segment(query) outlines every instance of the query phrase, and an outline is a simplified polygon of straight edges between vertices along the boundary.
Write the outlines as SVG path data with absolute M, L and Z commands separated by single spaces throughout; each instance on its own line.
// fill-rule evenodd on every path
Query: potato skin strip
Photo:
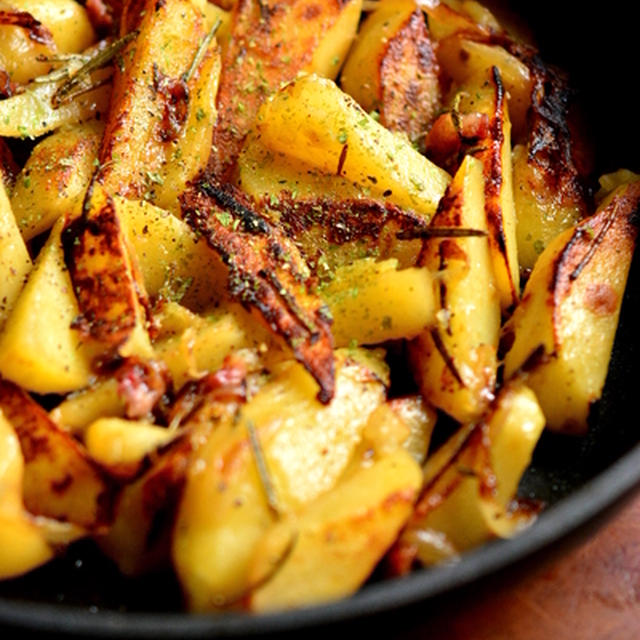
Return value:
M 136 267 L 132 263 L 112 198 L 94 183 L 88 193 L 83 215 L 69 224 L 63 232 L 63 243 L 65 250 L 65 257 L 81 313 L 73 325 L 84 335 L 115 349 L 124 343 L 133 332 L 139 319 L 139 304 L 147 306 L 146 296 L 136 274 Z
M 330 319 L 326 308 L 318 297 L 311 293 L 316 283 L 295 245 L 251 208 L 240 193 L 209 182 L 202 182 L 181 197 L 184 218 L 196 232 L 204 236 L 209 246 L 220 255 L 229 269 L 228 286 L 231 295 L 247 307 L 256 309 L 274 332 L 281 336 L 291 348 L 297 360 L 301 362 L 320 385 L 319 400 L 327 404 L 333 396 L 334 378 L 333 341 L 330 329 Z

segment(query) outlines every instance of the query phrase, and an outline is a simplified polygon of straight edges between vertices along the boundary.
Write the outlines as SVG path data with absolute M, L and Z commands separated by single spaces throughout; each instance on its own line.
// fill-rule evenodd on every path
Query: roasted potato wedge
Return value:
M 623 295 L 637 236 L 637 213 L 640 202 L 640 183 L 635 182 L 620 187 L 603 203 L 595 214 L 558 236 L 541 255 L 526 286 L 522 302 L 516 309 L 507 329 L 513 338 L 513 344 L 505 358 L 505 378 L 511 377 L 520 371 L 525 373 L 528 384 L 536 393 L 550 429 L 571 433 L 586 432 L 590 405 L 600 397 L 605 380 Z
M 371 196 L 385 199 L 403 209 L 413 210 L 428 219 L 435 211 L 438 202 L 450 180 L 448 174 L 422 156 L 407 142 L 395 136 L 374 120 L 332 82 L 314 75 L 300 77 L 283 87 L 264 104 L 258 115 L 256 128 L 264 145 L 272 150 L 286 154 L 303 164 L 331 175 L 343 176 L 350 181 L 370 189 Z
M 26 389 L 40 393 L 64 393 L 80 389 L 88 385 L 92 374 L 91 363 L 97 352 L 84 343 L 81 334 L 71 326 L 79 313 L 70 278 L 65 265 L 61 236 L 64 220 L 60 219 L 40 253 L 26 284 L 15 303 L 0 336 L 0 372 L 2 376 L 19 384 Z M 46 313 L 34 313 L 34 309 L 46 309 Z
M 340 82 L 342 89 L 353 97 L 366 112 L 378 110 L 381 122 L 388 130 L 406 133 L 411 140 L 416 140 L 425 133 L 432 121 L 440 103 L 440 91 L 439 70 L 422 12 L 414 0 L 382 0 L 364 22 L 343 69 Z
M 191 608 L 198 610 L 214 609 L 239 600 L 251 587 L 251 562 L 256 546 L 275 518 L 273 508 L 284 514 L 313 500 L 333 487 L 347 467 L 370 413 L 384 401 L 384 387 L 367 367 L 340 353 L 336 358 L 336 392 L 330 404 L 322 405 L 315 397 L 314 382 L 301 366 L 290 361 L 277 366 L 271 380 L 243 407 L 235 419 L 220 423 L 211 434 L 199 455 L 203 465 L 200 471 L 190 470 L 175 526 L 173 542 L 173 559 Z M 257 440 L 272 485 L 269 497 L 265 491 L 255 446 Z
M 23 489 L 25 506 L 32 513 L 75 524 L 87 529 L 98 529 L 108 522 L 110 489 L 101 473 L 77 442 L 53 423 L 44 410 L 22 390 L 8 381 L 0 380 L 0 408 L 6 418 L 13 426 L 19 439 L 24 458 L 24 468 Z
M 97 153 L 104 131 L 104 124 L 95 119 L 85 124 L 63 127 L 37 144 L 19 175 L 11 197 L 11 204 L 23 238 L 28 241 L 37 235 L 51 228 L 57 219 L 66 214 L 80 216 L 83 199 L 95 169 Z
M 484 237 L 427 239 L 420 262 L 434 274 L 433 291 L 437 322 L 418 336 L 411 346 L 411 362 L 423 396 L 428 402 L 445 411 L 461 422 L 474 421 L 487 411 L 496 383 L 497 351 L 500 328 L 500 305 L 488 240 Z M 432 222 L 436 226 L 473 229 L 486 232 L 488 228 L 485 208 L 483 167 L 480 160 L 467 155 L 447 191 Z
M 395 557 L 406 570 L 412 564 L 407 560 L 412 557 L 427 565 L 447 559 L 497 536 L 505 537 L 512 535 L 527 522 L 527 514 L 510 507 L 522 473 L 530 461 L 532 453 L 544 426 L 544 417 L 533 392 L 520 382 L 515 382 L 502 389 L 488 414 L 477 427 L 463 427 L 462 438 L 455 437 L 443 446 L 443 455 L 435 463 L 436 468 L 432 470 L 428 459 L 425 468 L 426 485 L 415 511 L 400 538 L 394 551 Z

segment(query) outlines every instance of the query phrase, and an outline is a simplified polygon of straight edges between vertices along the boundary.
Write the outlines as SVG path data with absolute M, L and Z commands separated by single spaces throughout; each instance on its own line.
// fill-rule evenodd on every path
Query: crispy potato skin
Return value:
M 42 408 L 17 386 L 5 380 L 0 380 L 0 408 L 13 426 L 20 441 L 25 463 L 23 484 L 25 506 L 30 512 L 73 523 L 88 529 L 98 529 L 106 524 L 110 517 L 110 488 L 102 474 L 75 440 L 59 429 Z
M 556 238 L 540 257 L 527 284 L 522 302 L 516 310 L 507 328 L 513 339 L 513 345 L 505 357 L 505 374 L 507 378 L 523 370 L 531 387 L 537 393 L 550 429 L 571 433 L 586 432 L 590 405 L 600 397 L 604 383 L 631 259 L 637 239 L 638 227 L 637 215 L 640 202 L 640 182 L 620 187 L 600 208 L 595 214 Z
M 333 341 L 330 329 L 330 318 L 322 301 L 312 292 L 316 282 L 309 274 L 308 268 L 294 244 L 256 212 L 239 192 L 204 182 L 182 196 L 183 215 L 195 231 L 204 236 L 209 246 L 219 254 L 229 269 L 228 287 L 232 296 L 259 313 L 272 331 L 284 338 L 296 357 L 314 377 L 320 386 L 319 397 L 325 403 L 332 398 L 334 383 Z
M 62 234 L 66 260 L 80 309 L 80 315 L 73 324 L 84 335 L 114 350 L 118 349 L 131 338 L 144 321 L 145 308 L 147 303 L 145 290 L 119 220 L 114 201 L 98 183 L 94 182 L 88 192 L 83 215 L 69 223 Z

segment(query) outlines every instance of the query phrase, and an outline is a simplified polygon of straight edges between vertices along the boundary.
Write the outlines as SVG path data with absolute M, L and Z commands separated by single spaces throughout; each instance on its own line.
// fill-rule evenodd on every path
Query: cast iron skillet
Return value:
M 182 638 L 262 635 L 316 631 L 324 635 L 335 623 L 363 628 L 374 618 L 377 630 L 402 616 L 415 616 L 418 606 L 428 615 L 429 604 L 445 597 L 455 600 L 453 591 L 496 572 L 521 570 L 525 559 L 541 553 L 546 555 L 590 531 L 589 525 L 601 521 L 640 485 L 640 439 L 633 404 L 636 381 L 640 379 L 638 327 L 640 323 L 640 265 L 634 261 L 603 399 L 594 409 L 589 435 L 581 440 L 545 434 L 535 452 L 533 464 L 521 482 L 521 494 L 546 501 L 550 506 L 532 527 L 515 539 L 494 542 L 464 556 L 458 564 L 419 571 L 403 579 L 373 581 L 353 597 L 330 605 L 259 617 L 241 614 L 198 616 L 180 613 L 180 596 L 171 576 L 153 576 L 134 582 L 121 579 L 109 564 L 81 543 L 64 557 L 23 578 L 0 584 L 0 625 L 30 631 L 103 637 Z M 640 138 L 634 118 L 633 90 L 634 40 L 632 29 L 637 11 L 632 3 L 619 2 L 608 12 L 600 6 L 598 12 L 585 13 L 585 3 L 542 0 L 535 2 L 511 2 L 533 27 L 545 58 L 570 71 L 587 113 L 588 128 L 597 150 L 600 171 L 610 171 L 622 166 L 638 169 L 637 144 Z

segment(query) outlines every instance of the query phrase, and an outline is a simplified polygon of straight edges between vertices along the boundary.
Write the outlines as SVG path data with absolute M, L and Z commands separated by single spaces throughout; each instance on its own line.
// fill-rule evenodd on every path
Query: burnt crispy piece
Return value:
M 284 339 L 298 359 L 320 385 L 319 400 L 326 404 L 333 396 L 334 378 L 333 340 L 330 329 L 331 319 L 322 301 L 312 292 L 316 283 L 295 245 L 276 227 L 255 211 L 246 197 L 238 191 L 228 186 L 223 187 L 213 182 L 201 182 L 180 197 L 185 219 L 196 232 L 204 236 L 209 246 L 218 253 L 229 269 L 228 285 L 231 295 L 249 308 L 257 310 L 270 328 Z
M 103 475 L 81 447 L 70 435 L 60 430 L 43 409 L 25 392 L 13 383 L 0 379 L 0 409 L 13 426 L 19 439 L 25 463 L 23 490 L 25 506 L 31 513 L 73 523 L 88 529 L 96 529 L 108 522 L 110 514 L 110 489 Z
M 340 199 L 324 197 L 307 200 L 297 200 L 285 191 L 279 198 L 270 200 L 267 204 L 270 210 L 277 212 L 280 227 L 296 244 L 311 266 L 332 268 L 347 261 L 364 257 L 374 257 L 383 259 L 396 256 L 404 267 L 414 262 L 420 247 L 420 242 L 398 241 L 399 234 L 410 239 L 415 237 L 416 230 L 424 228 L 425 224 L 422 217 L 391 204 L 369 199 Z M 326 275 L 317 271 L 319 277 Z
M 69 224 L 63 232 L 63 242 L 67 264 L 80 310 L 80 314 L 73 324 L 85 336 L 104 344 L 115 351 L 129 339 L 140 322 L 148 303 L 137 267 L 133 260 L 117 215 L 113 200 L 95 181 L 87 195 L 83 215 Z
M 211 167 L 216 175 L 222 176 L 232 169 L 247 134 L 263 101 L 283 83 L 291 80 L 309 64 L 324 32 L 332 26 L 347 2 L 343 0 L 325 0 L 321 2 L 306 0 L 238 0 L 234 8 L 231 39 L 223 60 L 218 99 L 218 121 L 214 131 Z

